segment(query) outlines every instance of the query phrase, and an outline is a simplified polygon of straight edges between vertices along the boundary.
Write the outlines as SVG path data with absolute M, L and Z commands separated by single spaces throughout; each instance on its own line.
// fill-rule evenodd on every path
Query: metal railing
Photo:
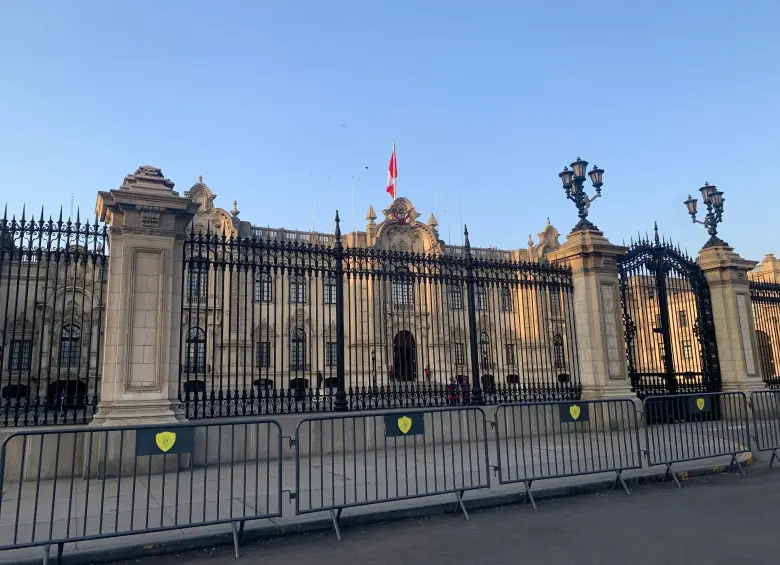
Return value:
M 737 457 L 740 453 L 749 453 L 751 449 L 746 395 L 741 392 L 707 393 L 690 395 L 650 396 L 644 399 L 643 407 L 646 423 L 645 428 L 646 450 L 648 465 L 665 465 L 667 476 L 671 476 L 679 488 L 680 483 L 672 468 L 672 464 L 722 456 L 731 456 L 729 468 L 736 465 L 744 476 L 744 470 Z M 653 421 L 667 422 L 663 425 L 653 425 Z
M 50 545 L 57 545 L 59 561 L 65 543 L 77 542 L 226 523 L 231 523 L 236 556 L 245 521 L 282 516 L 282 438 L 279 424 L 272 420 L 248 419 L 230 423 L 184 423 L 167 426 L 77 428 L 16 432 L 5 439 L 0 450 L 0 524 L 8 527 L 0 539 L 0 550 L 43 546 L 47 560 Z
M 329 511 L 337 537 L 341 539 L 339 524 L 342 511 L 346 508 L 437 495 L 454 494 L 465 517 L 469 518 L 462 497 L 466 491 L 490 488 L 486 417 L 481 409 L 468 407 L 336 417 L 307 418 L 297 425 L 294 443 L 296 449 L 295 510 L 298 515 L 324 511 Z
M 527 498 L 536 509 L 536 503 L 530 489 L 533 483 L 540 480 L 610 472 L 615 472 L 615 489 L 619 483 L 630 494 L 622 475 L 625 470 L 641 468 L 642 464 L 638 419 L 633 399 L 617 399 L 613 400 L 501 405 L 496 411 L 495 438 L 497 449 L 497 464 L 495 468 L 500 484 L 524 483 Z
M 771 467 L 775 460 L 780 460 L 778 452 L 780 448 L 780 390 L 752 391 L 750 398 L 750 403 L 752 414 L 754 437 L 756 441 L 756 448 L 760 451 L 772 451 L 769 466 Z

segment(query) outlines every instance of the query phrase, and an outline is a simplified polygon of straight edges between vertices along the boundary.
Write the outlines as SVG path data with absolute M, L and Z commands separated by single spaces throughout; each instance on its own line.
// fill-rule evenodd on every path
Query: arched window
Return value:
M 506 312 L 512 311 L 512 298 L 510 288 L 506 287 L 502 287 L 500 290 L 500 295 L 501 311 Z
M 336 281 L 335 277 L 331 276 L 326 276 L 323 281 L 324 287 L 324 304 L 336 304 Z
M 190 302 L 198 302 L 206 300 L 208 287 L 208 264 L 203 262 L 194 262 L 189 265 L 188 280 L 188 296 Z
M 206 360 L 206 336 L 204 330 L 198 327 L 188 329 L 186 341 L 186 346 L 185 371 L 189 373 L 200 373 L 205 372 Z
M 81 329 L 75 325 L 67 325 L 62 328 L 60 338 L 59 361 L 60 367 L 74 367 L 78 365 L 79 361 L 81 334 Z
M 391 283 L 392 299 L 393 304 L 398 305 L 412 305 L 414 301 L 414 290 L 412 276 L 407 267 L 398 266 L 393 273 L 393 279 Z
M 489 366 L 490 362 L 490 345 L 488 332 L 484 332 L 480 332 L 479 338 L 480 352 L 480 361 L 484 367 Z
M 303 276 L 299 275 L 293 275 L 290 280 L 290 303 L 299 304 L 305 303 L 305 280 Z
M 272 279 L 270 274 L 265 272 L 257 273 L 255 280 L 255 302 L 272 302 Z
M 297 328 L 292 331 L 290 340 L 290 354 L 291 370 L 305 370 L 306 356 L 306 336 L 305 331 L 301 328 Z
M 553 345 L 555 368 L 565 368 L 565 355 L 564 342 L 560 333 L 556 333 L 553 338 Z
M 487 308 L 487 292 L 485 286 L 477 286 L 475 291 L 476 303 L 476 309 L 479 311 L 485 311 Z

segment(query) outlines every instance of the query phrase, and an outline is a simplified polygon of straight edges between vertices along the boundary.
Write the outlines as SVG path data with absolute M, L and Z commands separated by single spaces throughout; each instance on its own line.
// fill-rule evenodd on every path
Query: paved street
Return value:
M 231 547 L 116 563 L 123 565 L 203 565 L 237 563 L 272 565 L 306 564 L 333 565 L 344 563 L 410 565 L 446 562 L 450 565 L 497 563 L 623 564 L 630 561 L 632 565 L 653 564 L 764 564 L 777 562 L 776 516 L 780 503 L 780 470 L 754 467 L 746 478 L 732 473 L 690 479 L 681 490 L 670 484 L 656 484 L 635 489 L 630 498 L 618 492 L 567 498 L 546 502 L 535 512 L 527 506 L 512 506 L 473 512 L 470 523 L 457 516 L 446 516 L 343 529 L 344 541 L 339 543 L 331 533 L 283 538 L 243 547 L 241 560 L 234 561 Z

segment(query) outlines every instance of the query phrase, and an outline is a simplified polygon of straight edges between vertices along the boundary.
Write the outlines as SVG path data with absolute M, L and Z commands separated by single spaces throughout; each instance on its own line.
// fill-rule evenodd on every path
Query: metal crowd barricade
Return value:
M 686 395 L 650 396 L 643 400 L 643 411 L 646 420 L 653 420 L 645 424 L 646 453 L 649 466 L 666 464 L 666 477 L 671 476 L 679 488 L 680 483 L 671 466 L 676 463 L 731 455 L 730 468 L 736 465 L 741 473 L 746 474 L 736 455 L 751 452 L 747 400 L 743 392 L 724 392 Z
M 486 418 L 481 408 L 465 407 L 313 418 L 302 420 L 297 427 L 293 443 L 296 448 L 296 490 L 292 495 L 297 515 L 325 511 L 329 512 L 337 538 L 341 540 L 339 522 L 343 509 L 386 502 L 453 493 L 465 518 L 470 519 L 462 498 L 465 491 L 490 488 Z
M 758 451 L 771 451 L 772 455 L 768 466 L 772 467 L 774 460 L 780 460 L 778 453 L 780 446 L 780 390 L 765 390 L 751 392 L 750 403 L 752 411 L 754 434 Z
M 615 489 L 619 483 L 630 494 L 622 475 L 625 470 L 642 468 L 638 421 L 635 404 L 630 398 L 610 400 L 512 404 L 499 406 L 496 411 L 496 420 L 494 424 L 498 464 L 494 466 L 501 484 L 524 483 L 527 498 L 536 509 L 536 504 L 531 491 L 532 483 L 540 480 L 609 472 L 615 472 Z
M 0 527 L 0 551 L 44 546 L 44 563 L 48 562 L 50 545 L 56 545 L 58 562 L 62 560 L 63 544 L 193 527 L 231 523 L 236 558 L 245 521 L 282 516 L 282 434 L 278 422 L 266 419 L 248 419 L 240 421 L 187 423 L 158 426 L 87 428 L 69 428 L 16 432 L 5 438 L 0 454 Z

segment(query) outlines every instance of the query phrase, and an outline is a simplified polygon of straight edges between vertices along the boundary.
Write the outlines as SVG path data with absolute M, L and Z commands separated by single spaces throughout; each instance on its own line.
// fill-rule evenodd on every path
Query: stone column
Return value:
M 109 225 L 109 256 L 105 332 L 100 400 L 93 424 L 99 426 L 174 422 L 183 418 L 178 403 L 178 372 L 180 336 L 183 241 L 186 227 L 198 208 L 197 204 L 173 191 L 174 183 L 164 177 L 160 169 L 142 165 L 132 174 L 127 176 L 119 189 L 98 193 L 96 208 L 97 215 Z
M 551 262 L 569 264 L 572 270 L 575 325 L 579 366 L 584 399 L 596 399 L 622 397 L 633 397 L 628 378 L 618 274 L 617 259 L 626 252 L 626 248 L 614 245 L 605 238 L 602 232 L 594 229 L 585 229 L 571 233 L 563 245 L 546 256 Z
M 755 326 L 750 296 L 748 274 L 758 262 L 743 259 L 726 244 L 702 248 L 696 261 L 702 269 L 709 284 L 712 303 L 713 315 L 723 392 L 738 391 L 747 392 L 753 389 L 763 389 L 764 385 L 761 376 L 757 353 Z

